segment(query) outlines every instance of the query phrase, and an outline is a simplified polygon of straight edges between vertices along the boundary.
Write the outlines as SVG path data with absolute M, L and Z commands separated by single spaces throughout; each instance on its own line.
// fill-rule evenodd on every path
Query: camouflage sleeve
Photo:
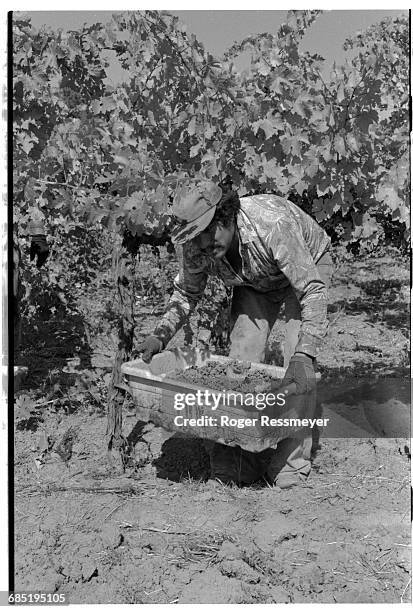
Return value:
M 289 281 L 300 303 L 302 310 L 301 314 L 302 320 L 301 328 L 296 351 L 305 353 L 311 356 L 316 357 L 326 335 L 328 326 L 327 313 L 327 290 L 325 284 L 320 276 L 315 263 L 301 233 L 300 228 L 296 222 L 288 219 L 280 219 L 267 238 L 267 244 L 280 270 Z
M 171 339 L 186 321 L 195 308 L 199 300 L 203 295 L 207 281 L 208 273 L 205 261 L 197 259 L 189 243 L 182 246 L 177 245 L 176 249 L 179 265 L 179 271 L 174 280 L 174 290 L 169 301 L 166 312 L 154 330 L 154 335 L 161 339 L 165 347 Z

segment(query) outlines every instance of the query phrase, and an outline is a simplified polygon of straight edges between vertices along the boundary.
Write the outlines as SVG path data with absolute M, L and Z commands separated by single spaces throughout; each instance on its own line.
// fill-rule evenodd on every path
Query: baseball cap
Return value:
M 223 194 L 222 189 L 214 183 L 205 181 L 196 185 L 182 187 L 175 196 L 171 212 L 178 226 L 171 231 L 171 240 L 173 244 L 183 244 L 191 240 L 205 229 L 209 225 L 213 218 L 218 204 Z

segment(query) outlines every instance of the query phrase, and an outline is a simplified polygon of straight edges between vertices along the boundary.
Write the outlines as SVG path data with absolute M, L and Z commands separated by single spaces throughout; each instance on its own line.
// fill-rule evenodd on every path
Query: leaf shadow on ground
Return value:
M 333 313 L 341 310 L 347 314 L 352 315 L 356 315 L 363 314 L 367 316 L 367 321 L 373 324 L 377 323 L 381 323 L 385 325 L 390 329 L 408 329 L 410 318 L 408 304 L 400 299 L 400 292 L 407 284 L 399 279 L 374 279 L 376 280 L 364 281 L 353 280 L 354 285 L 360 288 L 364 294 L 363 296 L 351 297 L 338 300 L 329 305 L 328 312 Z

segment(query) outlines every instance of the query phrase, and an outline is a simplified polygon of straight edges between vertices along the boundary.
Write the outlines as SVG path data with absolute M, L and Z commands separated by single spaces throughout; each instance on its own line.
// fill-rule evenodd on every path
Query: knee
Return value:
M 286 322 L 285 333 L 285 343 L 288 344 L 294 343 L 297 344 L 298 340 L 299 333 L 301 328 L 301 321 L 296 319 L 292 319 Z
M 237 359 L 245 361 L 250 361 L 259 363 L 264 361 L 265 357 L 265 346 L 255 345 L 251 342 L 245 345 L 235 342 L 231 344 L 231 349 L 230 347 L 229 357 L 233 359 Z
M 249 318 L 239 317 L 230 334 L 230 351 L 229 355 L 231 358 L 257 362 L 263 362 L 265 355 L 266 345 L 269 333 L 269 328 L 267 324 L 260 321 L 252 323 Z
M 299 330 L 301 325 L 301 320 L 297 318 L 291 318 L 286 321 L 286 325 L 287 329 L 294 331 L 295 330 Z

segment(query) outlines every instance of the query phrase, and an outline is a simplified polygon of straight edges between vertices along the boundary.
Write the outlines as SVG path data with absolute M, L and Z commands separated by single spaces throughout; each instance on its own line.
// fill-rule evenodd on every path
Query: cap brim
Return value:
M 171 232 L 171 242 L 174 244 L 183 244 L 191 240 L 203 231 L 209 225 L 213 218 L 216 210 L 216 206 L 213 207 L 195 220 L 187 223 L 184 227 L 181 227 Z

